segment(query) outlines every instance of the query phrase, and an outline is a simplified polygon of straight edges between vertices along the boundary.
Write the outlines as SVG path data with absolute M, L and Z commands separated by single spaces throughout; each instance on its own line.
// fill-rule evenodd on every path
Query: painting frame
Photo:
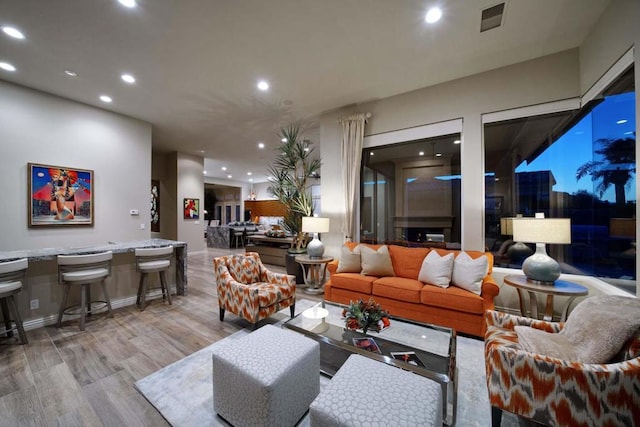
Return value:
M 29 228 L 48 227 L 81 227 L 94 225 L 94 170 L 71 167 L 49 165 L 37 163 L 27 163 L 28 178 L 27 193 L 28 224 Z
M 151 232 L 160 233 L 160 181 L 153 179 L 151 180 L 150 209 L 150 214 Z
M 183 219 L 189 219 L 198 220 L 200 213 L 200 200 L 197 198 L 183 198 Z

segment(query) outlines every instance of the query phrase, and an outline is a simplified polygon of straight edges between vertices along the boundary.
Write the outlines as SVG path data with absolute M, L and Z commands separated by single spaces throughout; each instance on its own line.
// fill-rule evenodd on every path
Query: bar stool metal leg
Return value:
M 11 295 L 9 298 L 11 304 L 10 304 L 13 308 L 15 316 L 15 320 L 14 322 L 16 326 L 20 340 L 21 344 L 28 344 L 28 342 L 25 331 L 24 332 L 23 323 L 19 311 L 15 297 L 15 295 Z
M 168 286 L 166 278 L 165 271 L 161 271 L 159 272 L 163 296 L 163 301 L 165 298 L 165 293 L 166 295 L 166 299 L 170 306 L 171 305 L 172 305 L 169 286 Z
M 61 324 L 64 312 L 68 302 L 68 298 L 70 290 L 70 285 L 64 285 L 63 288 L 63 299 L 59 310 L 58 317 L 56 325 L 59 329 L 61 326 Z
M 6 298 L 2 298 L 1 300 L 0 298 L 0 305 L 2 310 L 4 322 L 5 324 L 5 332 L 7 337 L 12 337 L 13 335 L 11 324 L 11 322 L 10 315 Z
M 108 310 L 108 313 L 109 317 L 113 318 L 112 308 L 111 305 L 109 296 L 107 290 L 105 281 L 103 280 L 101 283 L 103 293 Z

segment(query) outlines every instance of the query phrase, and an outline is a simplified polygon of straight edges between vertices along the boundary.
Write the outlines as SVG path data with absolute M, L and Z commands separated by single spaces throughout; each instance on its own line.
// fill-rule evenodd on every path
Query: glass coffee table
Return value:
M 443 418 L 446 425 L 452 425 L 456 406 L 456 332 L 451 329 L 392 317 L 390 326 L 379 333 L 369 331 L 366 335 L 358 331 L 346 329 L 342 312 L 345 306 L 327 302 L 321 302 L 284 323 L 285 327 L 305 335 L 320 342 L 321 364 L 320 371 L 329 376 L 334 375 L 351 354 L 356 353 L 418 374 L 438 382 L 442 386 L 443 400 Z

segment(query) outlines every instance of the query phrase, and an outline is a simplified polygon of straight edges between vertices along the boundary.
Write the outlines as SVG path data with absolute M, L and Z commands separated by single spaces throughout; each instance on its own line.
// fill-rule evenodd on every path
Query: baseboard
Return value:
M 57 314 L 56 314 L 30 319 L 22 323 L 25 330 L 32 330 L 55 324 L 57 321 Z M 136 303 L 137 295 L 113 300 L 111 302 L 112 310 L 133 305 Z M 161 290 L 159 289 L 147 292 L 147 298 L 153 298 L 161 296 L 162 294 Z M 64 320 L 70 319 L 79 318 L 79 315 L 65 315 Z M 175 293 L 175 288 L 171 290 Z

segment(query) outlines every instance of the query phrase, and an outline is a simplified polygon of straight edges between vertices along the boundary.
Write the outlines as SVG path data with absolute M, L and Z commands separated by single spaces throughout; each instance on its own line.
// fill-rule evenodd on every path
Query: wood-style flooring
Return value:
M 220 323 L 212 262 L 213 257 L 237 252 L 208 248 L 204 252 L 188 255 L 188 296 L 174 296 L 171 307 L 160 298 L 152 299 L 143 313 L 135 305 L 115 310 L 113 319 L 101 314 L 90 317 L 84 332 L 79 330 L 79 320 L 65 321 L 61 330 L 53 326 L 27 331 L 29 345 L 17 345 L 17 338 L 0 338 L 0 426 L 168 426 L 162 417 L 133 386 L 136 381 L 250 324 L 229 312 Z M 322 296 L 312 296 L 299 292 L 298 298 L 321 300 Z M 272 271 L 283 272 L 284 267 L 268 266 Z

